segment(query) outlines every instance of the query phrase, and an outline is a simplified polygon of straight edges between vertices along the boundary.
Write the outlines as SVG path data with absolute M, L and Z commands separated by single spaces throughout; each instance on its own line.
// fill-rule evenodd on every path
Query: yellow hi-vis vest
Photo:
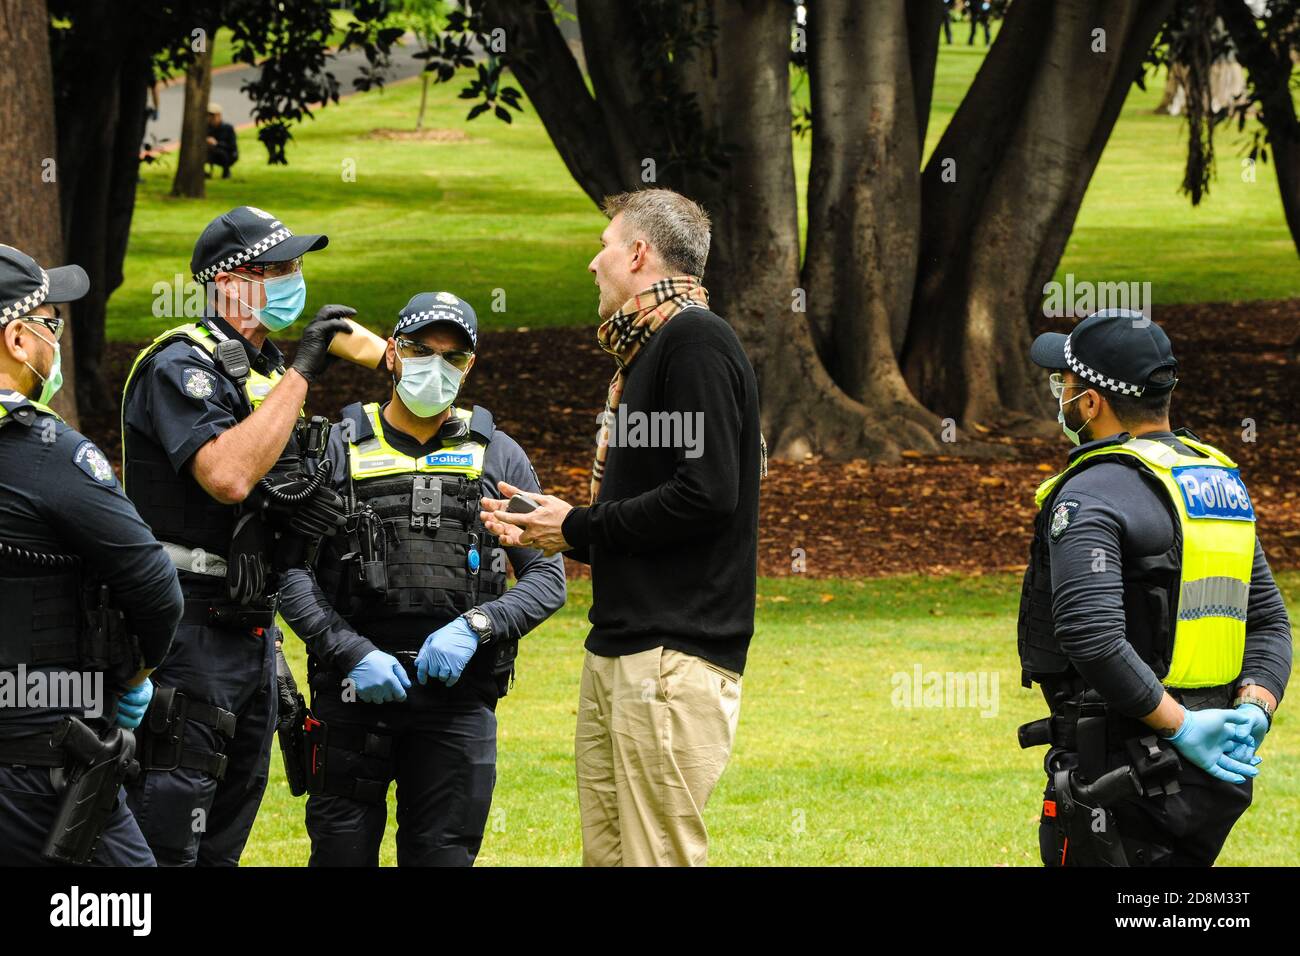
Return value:
M 160 334 L 138 354 L 128 374 L 123 388 L 121 432 L 123 447 L 123 485 L 125 485 L 126 437 L 126 426 L 125 417 L 128 394 L 137 372 L 148 359 L 169 343 L 179 340 L 188 340 L 205 359 L 216 367 L 215 356 L 216 348 L 226 337 L 200 322 L 195 322 L 173 328 Z M 267 376 L 251 367 L 244 384 L 245 394 L 252 410 L 256 410 L 283 377 L 284 373 L 277 369 Z
M 385 441 L 381 418 L 381 406 L 377 403 L 369 403 L 362 409 L 372 428 L 372 434 L 358 442 L 349 441 L 349 464 L 351 478 L 355 481 L 404 474 L 427 474 L 461 475 L 471 479 L 479 479 L 482 474 L 487 446 L 468 433 L 464 441 L 456 445 L 445 446 L 438 451 L 416 458 L 404 454 Z M 452 414 L 468 425 L 472 414 L 469 409 L 452 408 Z
M 1079 456 L 1062 472 L 1041 483 L 1034 498 L 1040 509 L 1054 487 L 1083 462 L 1104 455 L 1129 455 L 1139 459 L 1164 487 L 1179 519 L 1181 531 L 1181 569 L 1172 655 L 1164 684 L 1175 688 L 1198 688 L 1218 686 L 1233 681 L 1241 674 L 1249 593 L 1256 544 L 1254 508 L 1235 463 L 1219 450 L 1189 437 L 1178 436 L 1181 442 L 1208 457 L 1187 456 L 1163 443 L 1138 437 L 1118 445 L 1103 447 Z

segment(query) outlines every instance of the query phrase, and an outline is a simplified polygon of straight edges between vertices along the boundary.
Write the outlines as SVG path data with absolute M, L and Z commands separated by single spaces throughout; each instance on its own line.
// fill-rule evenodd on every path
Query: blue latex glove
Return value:
M 1244 783 L 1246 778 L 1258 776 L 1258 769 L 1249 763 L 1233 758 L 1231 754 L 1239 744 L 1249 741 L 1250 715 L 1237 710 L 1215 709 L 1192 711 L 1182 708 L 1183 720 L 1177 733 L 1168 740 L 1184 758 L 1216 778 L 1234 783 Z
M 1236 706 L 1236 710 L 1241 713 L 1247 713 L 1250 717 L 1250 739 L 1246 740 L 1239 744 L 1230 752 L 1230 756 L 1237 760 L 1250 762 L 1253 757 L 1255 762 L 1259 762 L 1260 758 L 1255 757 L 1255 753 L 1262 745 L 1263 740 L 1269 729 L 1269 720 L 1263 709 L 1254 703 L 1247 702 Z
M 456 683 L 478 646 L 479 639 L 477 634 L 463 617 L 459 617 L 428 636 L 417 658 L 417 678 L 422 685 L 432 676 L 443 681 L 449 687 Z
M 134 731 L 140 724 L 154 694 L 154 685 L 152 681 L 146 678 L 140 685 L 128 689 L 119 701 L 115 722 L 117 726 Z
M 406 699 L 406 689 L 410 687 L 410 680 L 400 662 L 390 654 L 377 649 L 368 653 L 352 670 L 347 677 L 353 681 L 359 699 L 368 703 L 400 702 Z

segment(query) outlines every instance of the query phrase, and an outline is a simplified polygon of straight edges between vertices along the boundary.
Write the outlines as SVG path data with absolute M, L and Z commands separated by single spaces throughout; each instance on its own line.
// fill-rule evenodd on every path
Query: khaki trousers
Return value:
M 603 658 L 587 651 L 582 674 L 575 741 L 575 757 L 585 866 L 697 866 L 707 864 L 708 839 L 702 813 L 729 759 L 737 727 L 741 693 L 741 676 L 693 655 L 659 647 L 638 654 Z

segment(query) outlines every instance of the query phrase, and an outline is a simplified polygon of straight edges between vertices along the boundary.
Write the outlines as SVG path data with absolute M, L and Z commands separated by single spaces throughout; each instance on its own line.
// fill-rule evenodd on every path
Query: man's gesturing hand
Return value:
M 328 350 L 335 334 L 350 334 L 350 327 L 345 319 L 356 314 L 356 310 L 343 305 L 326 305 L 321 308 L 302 333 L 292 367 L 311 385 L 326 369 L 333 359 Z
M 497 536 L 504 547 L 526 547 L 540 550 L 548 557 L 569 549 L 571 545 L 563 538 L 562 523 L 573 507 L 557 497 L 529 492 L 525 492 L 505 482 L 499 482 L 497 486 L 506 499 L 516 494 L 524 493 L 540 504 L 536 509 L 527 513 L 512 513 L 507 511 L 508 500 L 483 498 L 481 518 L 489 532 Z

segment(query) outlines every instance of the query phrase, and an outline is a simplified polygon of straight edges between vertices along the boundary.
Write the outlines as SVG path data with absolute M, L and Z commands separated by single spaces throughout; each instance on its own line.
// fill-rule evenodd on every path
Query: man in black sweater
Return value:
M 539 507 L 527 513 L 507 512 L 505 500 L 485 501 L 484 521 L 504 544 L 565 553 L 592 566 L 593 596 L 579 704 L 575 746 L 585 865 L 703 865 L 707 860 L 707 833 L 701 813 L 729 758 L 739 714 L 741 681 L 754 624 L 759 480 L 764 461 L 755 374 L 731 326 L 707 308 L 708 294 L 700 283 L 710 243 L 709 219 L 701 206 L 669 190 L 653 189 L 608 198 L 601 251 L 589 266 L 600 292 L 598 341 L 618 365 L 600 424 L 589 506 L 575 507 L 553 496 L 532 495 Z M 501 482 L 506 499 L 520 490 Z

